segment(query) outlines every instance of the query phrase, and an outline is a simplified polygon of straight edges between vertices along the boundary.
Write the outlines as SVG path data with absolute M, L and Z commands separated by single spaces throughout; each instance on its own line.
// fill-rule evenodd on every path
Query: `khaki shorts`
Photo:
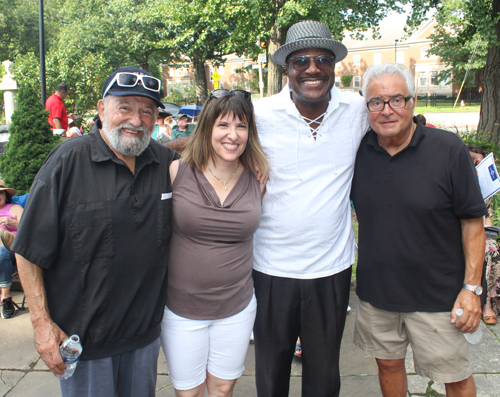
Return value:
M 442 313 L 412 312 L 407 313 L 391 312 L 378 309 L 367 302 L 360 301 L 357 313 L 354 334 L 354 343 L 367 354 L 379 359 L 395 360 L 405 358 L 408 344 L 410 344 L 413 352 L 415 371 L 419 375 L 427 377 L 436 382 L 447 383 L 457 382 L 466 379 L 472 374 L 470 365 L 468 344 L 462 334 L 451 321 L 449 312 Z

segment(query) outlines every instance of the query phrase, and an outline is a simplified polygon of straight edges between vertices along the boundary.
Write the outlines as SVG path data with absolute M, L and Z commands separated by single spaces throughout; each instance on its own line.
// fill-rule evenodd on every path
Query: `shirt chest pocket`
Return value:
M 69 225 L 71 241 L 75 255 L 75 261 L 82 264 L 90 262 L 94 258 L 109 258 L 114 256 L 114 245 L 113 226 L 111 214 L 111 209 L 105 208 L 94 208 L 90 205 L 88 206 L 92 208 L 79 208 L 74 213 Z
M 165 193 L 158 205 L 158 246 L 162 247 L 169 244 L 172 232 L 172 193 Z

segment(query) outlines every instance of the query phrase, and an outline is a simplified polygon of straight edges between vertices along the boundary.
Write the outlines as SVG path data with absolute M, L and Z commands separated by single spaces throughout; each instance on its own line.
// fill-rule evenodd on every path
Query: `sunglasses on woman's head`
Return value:
M 247 91 L 241 90 L 216 89 L 211 92 L 210 97 L 209 99 L 216 98 L 222 98 L 227 96 L 234 95 L 242 97 L 250 101 L 251 99 L 251 93 Z

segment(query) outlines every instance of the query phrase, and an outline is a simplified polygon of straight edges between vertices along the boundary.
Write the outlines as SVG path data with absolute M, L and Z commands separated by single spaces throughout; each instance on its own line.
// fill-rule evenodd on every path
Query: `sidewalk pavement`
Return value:
M 0 318 L 0 396 L 17 397 L 61 397 L 58 380 L 52 375 L 40 358 L 34 347 L 33 334 L 28 311 L 17 313 L 15 317 L 7 320 Z M 340 357 L 342 382 L 341 397 L 381 397 L 378 381 L 375 360 L 363 354 L 352 342 L 355 316 L 358 304 L 357 296 L 351 291 L 351 310 L 348 314 Z M 473 371 L 478 390 L 477 397 L 498 397 L 500 393 L 500 323 L 490 328 L 482 322 L 483 339 L 478 345 L 471 345 L 471 352 Z M 411 357 L 407 357 L 406 367 L 408 371 L 409 388 L 408 396 L 426 396 L 430 397 L 445 396 L 444 385 L 434 383 L 415 374 Z M 250 344 L 243 375 L 236 384 L 234 397 L 256 397 L 254 349 Z M 160 353 L 158 364 L 158 379 L 156 396 L 175 397 L 168 375 L 168 369 L 163 354 Z M 290 397 L 300 397 L 301 379 L 301 362 L 299 358 L 293 358 Z M 23 296 L 21 292 L 13 292 L 14 299 L 20 306 Z

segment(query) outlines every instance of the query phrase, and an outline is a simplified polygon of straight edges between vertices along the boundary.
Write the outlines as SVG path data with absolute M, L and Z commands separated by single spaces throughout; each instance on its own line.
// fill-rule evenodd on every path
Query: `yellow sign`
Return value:
M 216 72 L 218 71 L 214 71 L 214 72 L 211 76 L 211 77 L 214 81 L 218 81 L 220 79 L 220 75 Z
M 218 89 L 219 88 L 219 84 L 216 80 L 214 83 L 214 89 Z

